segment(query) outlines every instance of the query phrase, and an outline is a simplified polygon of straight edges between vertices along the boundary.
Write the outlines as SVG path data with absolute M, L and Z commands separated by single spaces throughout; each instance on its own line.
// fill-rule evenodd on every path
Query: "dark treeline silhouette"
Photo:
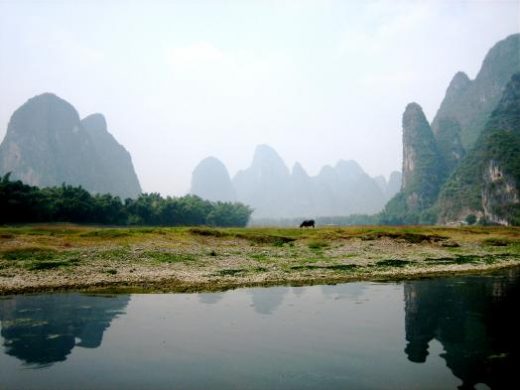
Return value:
M 136 199 L 127 199 L 123 201 L 118 197 L 107 194 L 100 194 L 92 195 L 85 189 L 64 184 L 60 187 L 40 188 L 27 185 L 20 181 L 11 181 L 9 173 L 0 178 L 0 223 L 59 222 L 86 223 L 116 225 L 151 225 L 174 226 L 202 225 L 219 226 L 246 226 L 253 210 L 249 207 L 240 203 L 209 202 L 193 195 L 189 195 L 177 198 L 169 197 L 163 198 L 158 193 L 142 194 Z

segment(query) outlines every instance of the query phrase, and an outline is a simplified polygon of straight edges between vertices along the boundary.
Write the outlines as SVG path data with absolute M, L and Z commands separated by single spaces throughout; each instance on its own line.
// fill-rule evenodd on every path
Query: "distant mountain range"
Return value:
M 81 120 L 77 111 L 71 104 L 51 93 L 44 93 L 30 99 L 14 112 L 10 120 L 4 140 L 0 145 L 0 176 L 11 171 L 11 178 L 21 180 L 27 184 L 41 187 L 58 186 L 64 183 L 82 187 L 93 193 L 109 193 L 125 198 L 136 198 L 142 191 L 133 166 L 130 154 L 108 131 L 105 117 L 100 114 L 93 114 Z
M 475 80 L 471 80 L 462 72 L 456 73 L 448 88 L 445 97 L 430 126 L 419 105 L 415 103 L 408 104 L 403 115 L 403 179 L 401 191 L 389 202 L 381 216 L 381 223 L 403 224 L 426 223 L 445 223 L 477 219 L 483 223 L 520 224 L 520 34 L 515 34 L 499 42 L 489 51 Z
M 488 52 L 475 79 L 471 80 L 462 72 L 456 73 L 434 118 L 430 123 L 417 103 L 408 104 L 402 117 L 403 137 L 403 155 L 402 178 L 399 172 L 393 172 L 388 181 L 382 176 L 372 178 L 354 161 L 340 161 L 334 166 L 324 166 L 316 176 L 309 176 L 298 162 L 290 170 L 275 150 L 263 144 L 256 148 L 251 165 L 231 178 L 224 164 L 212 156 L 204 160 L 193 171 L 191 193 L 213 201 L 240 201 L 254 208 L 253 218 L 329 217 L 380 213 L 377 220 L 384 224 L 448 223 L 466 220 L 520 226 L 520 34 L 514 34 L 499 42 Z M 63 184 L 80 185 L 92 193 L 109 193 L 125 198 L 139 196 L 141 189 L 130 155 L 108 131 L 106 120 L 101 114 L 94 114 L 82 119 L 71 104 L 53 94 L 46 93 L 32 98 L 15 111 L 10 120 L 4 140 L 0 145 L 0 176 L 11 171 L 11 177 L 39 187 L 54 186 Z
M 399 190 L 401 177 L 399 172 L 393 172 L 388 183 L 383 176 L 373 178 L 366 174 L 355 161 L 339 161 L 334 167 L 326 165 L 317 176 L 312 177 L 307 174 L 301 165 L 297 162 L 290 171 L 280 156 L 268 145 L 258 145 L 250 167 L 240 171 L 231 179 L 225 166 L 218 159 L 211 157 L 204 159 L 195 169 L 192 176 L 191 193 L 213 201 L 240 201 L 254 208 L 253 218 L 285 218 L 311 216 L 337 216 L 355 214 L 373 214 L 379 212 L 388 200 Z

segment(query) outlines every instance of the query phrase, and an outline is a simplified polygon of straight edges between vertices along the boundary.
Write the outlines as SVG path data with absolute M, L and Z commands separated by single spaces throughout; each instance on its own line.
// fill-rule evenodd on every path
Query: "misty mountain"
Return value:
M 403 180 L 401 191 L 386 205 L 381 222 L 386 223 L 419 223 L 448 222 L 462 219 L 471 214 L 499 223 L 511 224 L 511 218 L 504 218 L 504 207 L 510 211 L 514 196 L 514 174 L 509 174 L 509 195 L 505 189 L 497 190 L 502 184 L 497 183 L 497 176 L 506 181 L 506 172 L 501 169 L 517 164 L 520 153 L 512 153 L 510 148 L 516 148 L 516 138 L 512 137 L 520 123 L 514 119 L 516 114 L 513 109 L 516 84 L 513 80 L 508 84 L 515 72 L 520 72 L 520 34 L 515 34 L 495 44 L 488 53 L 476 78 L 472 81 L 462 71 L 456 74 L 450 84 L 439 109 L 430 127 L 420 107 L 415 102 L 408 106 L 403 117 Z M 507 138 L 512 143 L 507 146 L 503 144 Z M 501 158 L 497 153 L 498 149 L 503 152 Z M 497 195 L 494 191 L 499 191 L 501 195 Z M 500 131 L 508 133 L 499 135 Z
M 251 165 L 246 169 L 239 171 L 231 181 L 237 200 L 254 208 L 253 218 L 285 218 L 309 216 L 333 216 L 366 213 L 371 214 L 380 211 L 388 199 L 395 194 L 396 182 L 400 180 L 400 173 L 393 173 L 390 181 L 373 179 L 354 161 L 340 161 L 334 166 L 324 166 L 318 175 L 313 177 L 309 176 L 300 163 L 296 163 L 290 171 L 275 150 L 266 145 L 259 145 L 255 151 Z M 218 169 L 221 173 L 217 174 L 213 173 L 211 179 L 204 180 L 220 162 L 210 160 L 212 168 L 205 163 L 206 159 L 197 166 L 192 176 L 192 193 L 204 198 L 223 201 L 227 199 L 223 194 L 230 192 L 227 175 L 222 173 L 227 171 L 223 165 Z M 202 171 L 201 166 L 205 167 Z
M 380 211 L 387 199 L 385 196 L 385 190 L 380 188 L 376 180 L 367 175 L 355 161 L 348 161 L 340 160 L 334 167 L 328 166 L 324 167 L 314 180 L 318 189 L 318 195 L 316 203 L 316 210 L 315 215 L 324 216 L 331 216 L 357 214 L 373 214 Z
M 80 185 L 92 193 L 109 193 L 125 198 L 138 196 L 141 192 L 140 184 L 134 170 L 130 154 L 108 131 L 105 118 L 100 114 L 90 115 L 81 121 L 77 111 L 71 104 L 51 93 L 46 93 L 31 98 L 14 112 L 9 122 L 5 137 L 0 146 L 0 175 L 12 171 L 12 178 L 21 180 L 27 184 L 42 187 L 57 186 L 63 183 L 76 186 Z
M 236 194 L 227 169 L 221 161 L 214 157 L 208 157 L 200 162 L 192 173 L 192 177 L 190 193 L 200 196 L 201 198 L 213 201 L 234 202 L 236 199 Z
M 298 161 L 293 166 L 289 180 L 289 199 L 292 200 L 285 205 L 285 214 L 295 217 L 299 217 L 306 214 L 302 214 L 303 210 L 307 210 L 310 215 L 316 215 L 318 211 L 316 205 L 319 194 L 318 195 L 319 190 L 314 183 L 314 179 L 310 177 L 303 167 Z M 273 218 L 280 218 L 279 213 Z
M 386 185 L 385 192 L 387 198 L 390 199 L 399 192 L 402 184 L 402 173 L 398 171 L 393 171 L 390 175 L 389 179 Z
M 271 216 L 273 211 L 280 210 L 281 214 L 286 213 L 287 203 L 290 198 L 290 172 L 284 162 L 275 150 L 266 145 L 260 145 L 256 147 L 252 163 L 249 168 L 239 171 L 233 179 L 233 184 L 235 188 L 238 200 L 254 208 L 254 216 Z
M 392 171 L 387 182 L 386 178 L 382 174 L 373 178 L 376 183 L 383 192 L 386 198 L 390 199 L 396 194 L 400 191 L 401 186 L 402 182 L 402 173 L 398 171 Z
M 432 122 L 432 128 L 449 172 L 451 172 L 464 156 L 473 146 L 485 126 L 490 115 L 498 103 L 506 86 L 513 74 L 520 71 L 520 34 L 514 34 L 497 43 L 489 50 L 475 79 L 471 80 L 464 72 L 458 72 L 451 81 L 439 109 Z
M 123 199 L 128 197 L 135 198 L 141 193 L 141 188 L 137 176 L 135 172 L 130 154 L 108 131 L 105 117 L 101 114 L 97 113 L 88 116 L 81 121 L 81 124 L 90 137 L 98 163 L 102 167 L 102 171 L 98 172 L 92 183 L 92 188 L 95 188 L 95 183 L 99 183 L 99 190 L 92 190 L 92 192 L 103 193 L 109 193 L 120 196 Z

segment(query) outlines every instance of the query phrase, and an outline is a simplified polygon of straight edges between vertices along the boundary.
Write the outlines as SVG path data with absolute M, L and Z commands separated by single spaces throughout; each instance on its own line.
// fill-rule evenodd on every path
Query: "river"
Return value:
M 171 389 L 389 389 L 512 388 L 517 381 L 516 372 L 520 367 L 520 322 L 516 317 L 520 299 L 520 270 L 516 268 L 485 275 L 438 278 L 396 283 L 373 283 L 365 282 L 323 286 L 238 289 L 220 293 L 96 295 L 76 293 L 8 296 L 0 298 L 1 347 L 0 352 L 0 388 L 5 389 Z

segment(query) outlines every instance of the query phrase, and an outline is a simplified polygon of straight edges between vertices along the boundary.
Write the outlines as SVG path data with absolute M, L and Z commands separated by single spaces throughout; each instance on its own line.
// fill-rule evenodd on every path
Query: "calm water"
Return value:
M 397 389 L 482 388 L 518 388 L 520 325 L 517 314 L 520 300 L 520 273 L 518 269 L 490 275 L 414 281 L 396 284 L 354 283 L 332 286 L 263 288 L 245 289 L 213 294 L 185 294 L 94 296 L 75 294 L 16 296 L 0 299 L 1 342 L 0 363 L 0 388 L 19 388 L 78 389 L 83 388 L 276 389 L 393 388 Z

